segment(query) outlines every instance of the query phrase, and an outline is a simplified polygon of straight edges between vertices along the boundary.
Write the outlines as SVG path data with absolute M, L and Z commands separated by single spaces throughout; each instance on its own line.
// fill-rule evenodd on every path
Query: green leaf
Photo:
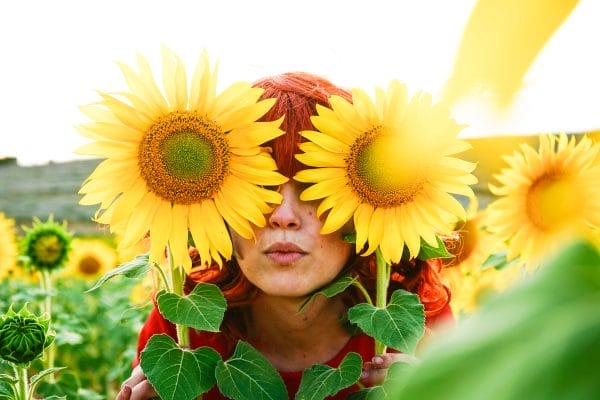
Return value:
M 296 394 L 295 399 L 300 400 L 321 400 L 337 393 L 341 390 L 357 382 L 360 377 L 362 369 L 362 358 L 358 353 L 350 352 L 343 359 L 338 368 L 333 368 L 329 366 L 320 364 L 314 365 L 303 372 L 302 378 L 298 392 Z
M 11 375 L 3 373 L 1 373 L 0 376 L 0 382 L 6 382 L 10 384 L 15 384 L 17 381 L 15 377 Z
M 90 292 L 98 288 L 108 280 L 116 276 L 121 275 L 130 278 L 138 278 L 143 276 L 148 273 L 152 267 L 151 263 L 149 261 L 149 253 L 145 253 L 137 256 L 132 260 L 126 263 L 122 264 L 116 268 L 112 269 L 99 278 L 95 285 L 85 292 Z
M 67 367 L 53 367 L 55 368 L 50 368 L 42 371 L 35 375 L 31 377 L 30 381 L 31 389 L 29 390 L 35 391 L 37 386 L 41 381 L 43 378 L 49 375 L 62 370 L 66 368 Z
M 76 375 L 68 370 L 60 372 L 58 381 L 50 383 L 47 380 L 43 381 L 37 378 L 38 386 L 35 393 L 45 399 L 55 398 L 56 399 L 79 399 L 78 392 L 80 385 L 80 383 Z
M 416 346 L 424 333 L 425 319 L 424 308 L 417 295 L 400 289 L 394 292 L 386 308 L 378 308 L 366 303 L 357 304 L 349 309 L 348 314 L 350 322 L 357 324 L 362 331 L 379 341 L 392 348 L 405 353 L 413 354 Z
M 239 341 L 233 355 L 229 360 L 219 362 L 216 369 L 216 374 L 217 384 L 221 393 L 227 397 L 235 400 L 250 399 L 254 400 L 265 399 L 279 400 L 288 398 L 287 389 L 281 377 L 277 371 L 264 356 L 249 344 L 243 341 Z
M 594 244 L 576 243 L 564 248 L 557 257 L 547 261 L 537 270 L 501 293 L 487 297 L 477 312 L 450 329 L 439 333 L 424 347 L 418 364 L 399 377 L 399 385 L 392 398 L 413 399 L 501 399 L 505 400 L 536 399 L 596 399 L 600 390 L 598 371 L 600 359 L 600 254 Z
M 481 266 L 482 270 L 493 268 L 500 270 L 508 267 L 514 264 L 518 261 L 518 258 L 515 258 L 510 261 L 507 260 L 507 250 L 502 250 L 492 254 L 488 256 L 488 257 Z
M 347 289 L 350 285 L 351 286 L 357 279 L 349 275 L 345 275 L 340 278 L 317 292 L 313 294 L 301 305 L 300 310 L 303 310 L 317 295 L 321 295 L 325 296 L 329 298 L 333 297 Z
M 181 349 L 170 336 L 163 334 L 155 334 L 150 339 L 141 354 L 141 366 L 152 385 L 163 400 L 191 400 L 211 389 L 215 385 L 214 369 L 221 357 L 214 349 L 207 347 L 202 347 L 195 350 Z
M 161 291 L 157 296 L 157 302 L 160 313 L 168 320 L 174 323 L 191 327 L 198 330 L 214 332 L 218 332 L 227 306 L 226 300 L 218 287 L 214 284 L 200 283 L 186 296 L 181 296 L 174 293 Z
M 440 237 L 436 236 L 437 246 L 438 247 L 434 247 L 427 243 L 425 240 L 421 239 L 420 249 L 417 259 L 421 260 L 425 260 L 437 258 L 450 258 L 454 256 L 448 252 L 443 241 Z

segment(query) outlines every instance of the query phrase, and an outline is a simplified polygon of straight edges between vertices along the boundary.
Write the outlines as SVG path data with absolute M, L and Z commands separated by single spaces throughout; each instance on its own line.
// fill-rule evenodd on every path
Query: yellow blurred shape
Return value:
M 476 4 L 467 24 L 455 61 L 454 67 L 445 89 L 445 97 L 452 104 L 475 89 L 491 90 L 500 106 L 505 106 L 510 103 L 514 94 L 521 85 L 523 77 L 542 48 L 575 7 L 577 0 L 479 0 Z

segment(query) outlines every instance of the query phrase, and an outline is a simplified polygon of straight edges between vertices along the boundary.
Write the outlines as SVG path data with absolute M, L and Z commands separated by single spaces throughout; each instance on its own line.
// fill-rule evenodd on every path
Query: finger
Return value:
M 144 380 L 136 385 L 136 386 L 132 388 L 132 392 L 130 400 L 146 400 L 158 397 L 157 393 L 152 386 L 148 380 Z
M 367 386 L 371 386 L 383 383 L 386 377 L 388 369 L 376 369 L 374 368 L 369 370 L 364 370 L 361 375 L 361 382 Z
M 129 400 L 131 395 L 132 390 L 130 386 L 124 385 L 122 385 L 121 389 L 117 395 L 117 399 L 115 400 Z

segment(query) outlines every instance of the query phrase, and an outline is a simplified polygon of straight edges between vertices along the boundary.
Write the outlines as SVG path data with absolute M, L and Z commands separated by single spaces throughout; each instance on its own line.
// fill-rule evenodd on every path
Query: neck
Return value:
M 276 298 L 260 293 L 251 306 L 249 337 L 250 343 L 263 353 L 276 368 L 281 371 L 292 371 L 301 370 L 317 363 L 325 363 L 336 355 L 346 344 L 351 335 L 343 328 L 341 321 L 346 309 L 343 303 L 339 297 L 329 298 L 322 296 L 317 296 L 300 312 L 300 308 L 305 299 L 285 298 Z

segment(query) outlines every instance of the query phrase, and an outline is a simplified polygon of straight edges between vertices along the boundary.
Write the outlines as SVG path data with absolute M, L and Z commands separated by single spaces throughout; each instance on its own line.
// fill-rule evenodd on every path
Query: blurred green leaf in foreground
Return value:
M 478 313 L 441 333 L 422 350 L 420 363 L 392 379 L 397 379 L 389 398 L 429 400 L 434 399 L 484 399 L 488 400 L 585 399 L 600 398 L 600 255 L 595 247 L 585 243 L 576 243 L 569 246 L 534 274 L 521 281 L 511 289 L 488 299 Z

